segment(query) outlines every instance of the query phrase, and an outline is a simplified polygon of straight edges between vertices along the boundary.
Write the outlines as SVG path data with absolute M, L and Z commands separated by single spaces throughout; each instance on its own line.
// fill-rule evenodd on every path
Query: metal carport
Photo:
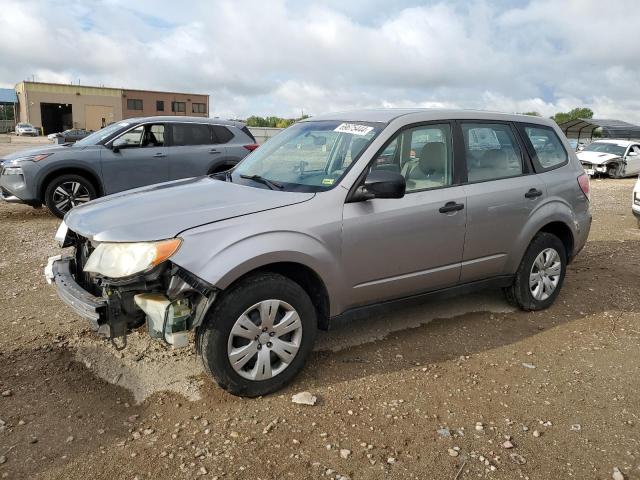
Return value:
M 593 139 L 593 134 L 596 129 L 601 129 L 601 138 L 607 138 L 630 139 L 640 138 L 640 126 L 634 125 L 624 121 L 609 119 L 575 119 L 559 124 L 560 128 L 568 138 L 582 139 L 586 138 Z

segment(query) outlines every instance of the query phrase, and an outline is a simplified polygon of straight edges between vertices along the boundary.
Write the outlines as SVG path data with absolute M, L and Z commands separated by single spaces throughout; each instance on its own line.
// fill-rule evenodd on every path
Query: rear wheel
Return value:
M 566 270 L 566 251 L 564 245 L 560 239 L 551 233 L 541 232 L 535 236 L 524 255 L 517 272 L 512 286 L 503 289 L 508 301 L 524 310 L 541 310 L 550 306 L 556 299 L 562 286 Z
M 235 395 L 253 397 L 275 392 L 291 381 L 303 367 L 312 349 L 316 333 L 317 321 L 314 307 L 307 293 L 296 283 L 282 275 L 271 273 L 259 273 L 246 278 L 223 293 L 206 317 L 204 323 L 198 330 L 198 343 L 205 368 L 221 387 Z
M 97 197 L 96 189 L 88 179 L 80 175 L 72 174 L 66 174 L 55 178 L 50 182 L 45 191 L 44 198 L 46 204 L 51 213 L 62 219 L 66 213 L 74 207 L 89 202 Z

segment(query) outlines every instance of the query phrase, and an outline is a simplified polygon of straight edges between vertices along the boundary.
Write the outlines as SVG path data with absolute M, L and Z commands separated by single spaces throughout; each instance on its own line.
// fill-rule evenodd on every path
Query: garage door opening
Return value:
M 41 113 L 42 125 L 45 135 L 62 131 L 73 128 L 72 106 L 69 104 L 47 103 L 41 103 Z

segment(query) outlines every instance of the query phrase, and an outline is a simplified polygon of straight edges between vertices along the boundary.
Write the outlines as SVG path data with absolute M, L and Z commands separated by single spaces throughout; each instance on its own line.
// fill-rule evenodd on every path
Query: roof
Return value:
M 385 109 L 371 109 L 346 111 L 322 114 L 310 118 L 304 121 L 331 120 L 346 121 L 381 122 L 388 123 L 401 117 L 408 117 L 412 120 L 419 121 L 442 120 L 446 119 L 487 120 L 517 121 L 547 125 L 554 125 L 552 121 L 542 117 L 476 110 L 416 108 L 411 109 L 403 108 L 389 108 Z
M 68 88 L 68 87 L 77 89 L 108 90 L 117 90 L 120 94 L 128 92 L 142 92 L 151 93 L 174 94 L 182 95 L 203 96 L 209 97 L 209 94 L 190 92 L 182 92 L 158 90 L 149 90 L 128 88 L 100 86 L 68 83 L 42 82 L 24 80 L 16 85 L 24 85 L 26 89 L 28 86 L 44 88 L 50 87 L 57 88 L 57 87 Z
M 120 120 L 113 123 L 131 123 L 151 121 L 156 122 L 174 122 L 193 123 L 205 123 L 223 125 L 231 125 L 240 128 L 246 126 L 243 122 L 232 120 L 228 120 L 217 118 L 186 116 L 168 116 L 163 116 L 133 117 Z
M 583 119 L 579 118 L 562 123 L 559 126 L 568 138 L 580 138 L 591 137 L 595 129 L 602 128 L 602 137 L 609 138 L 640 138 L 640 126 L 635 125 L 627 122 L 611 119 Z
M 0 88 L 0 103 L 9 103 L 13 104 L 18 102 L 16 94 L 14 90 L 15 89 L 12 89 Z

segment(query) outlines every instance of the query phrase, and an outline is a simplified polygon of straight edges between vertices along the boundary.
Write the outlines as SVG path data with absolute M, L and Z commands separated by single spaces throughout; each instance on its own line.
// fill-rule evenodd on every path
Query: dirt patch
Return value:
M 58 221 L 42 210 L 0 203 L 0 366 L 0 404 L 0 477 L 53 479 L 170 478 L 353 478 L 484 478 L 501 479 L 610 478 L 617 467 L 629 478 L 640 478 L 640 283 L 640 237 L 630 207 L 633 180 L 593 181 L 594 226 L 586 248 L 568 270 L 565 286 L 555 306 L 544 312 L 528 313 L 510 310 L 495 290 L 398 310 L 389 315 L 368 318 L 321 336 L 316 350 L 301 376 L 281 394 L 250 400 L 228 396 L 203 374 L 190 349 L 174 352 L 136 332 L 121 357 L 112 347 L 89 334 L 84 322 L 67 309 L 41 277 L 46 257 L 58 253 L 53 238 Z M 315 406 L 292 404 L 291 395 L 306 390 L 319 398 Z

